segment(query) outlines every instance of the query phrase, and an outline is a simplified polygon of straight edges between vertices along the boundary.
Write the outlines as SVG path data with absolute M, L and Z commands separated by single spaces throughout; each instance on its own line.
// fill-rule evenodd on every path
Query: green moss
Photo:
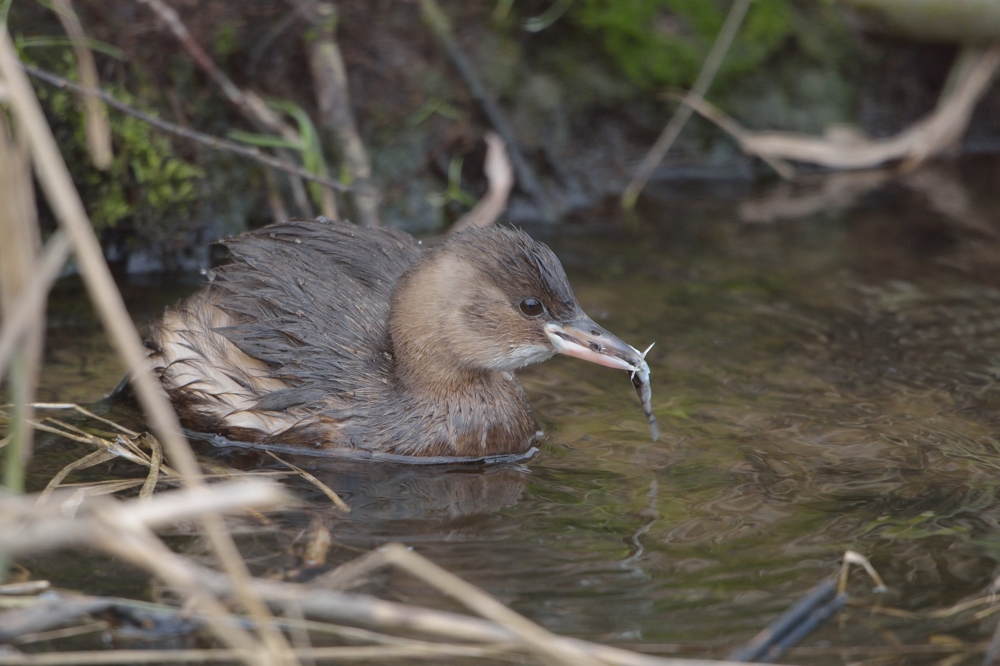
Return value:
M 707 0 L 582 0 L 572 13 L 573 20 L 584 29 L 597 35 L 605 51 L 634 83 L 644 88 L 658 85 L 691 86 L 724 20 L 729 3 L 723 5 Z M 791 33 L 793 11 L 789 0 L 757 0 L 752 6 L 719 74 L 719 78 L 723 80 L 757 68 L 776 50 Z
M 216 60 L 221 62 L 225 61 L 231 56 L 238 51 L 240 47 L 236 31 L 233 25 L 225 24 L 217 33 L 213 41 L 212 50 Z
M 756 0 L 751 6 L 713 84 L 710 100 L 751 128 L 777 128 L 813 133 L 821 132 L 828 124 L 850 121 L 854 116 L 856 70 L 867 60 L 863 46 L 848 32 L 839 13 L 828 2 L 808 2 L 804 0 Z M 571 18 L 584 33 L 596 37 L 611 69 L 624 74 L 623 79 L 642 93 L 668 86 L 691 88 L 732 4 L 732 0 L 578 0 Z M 697 140 L 700 127 L 709 127 L 696 122 L 686 131 L 679 144 L 699 153 L 710 148 Z
M 173 147 L 166 137 L 138 119 L 113 111 L 109 113 L 114 159 L 108 171 L 100 171 L 91 164 L 87 151 L 83 115 L 77 97 L 67 91 L 40 86 L 37 90 L 64 157 L 81 194 L 95 229 L 100 230 L 126 225 L 147 240 L 168 238 L 177 229 L 187 227 L 186 222 L 199 195 L 199 182 L 204 176 L 203 170 L 175 154 Z M 75 80 L 75 63 L 71 54 L 65 51 L 58 57 L 59 63 L 46 63 L 50 68 L 54 66 Z M 125 91 L 112 86 L 110 91 L 127 104 L 142 107 L 147 106 Z

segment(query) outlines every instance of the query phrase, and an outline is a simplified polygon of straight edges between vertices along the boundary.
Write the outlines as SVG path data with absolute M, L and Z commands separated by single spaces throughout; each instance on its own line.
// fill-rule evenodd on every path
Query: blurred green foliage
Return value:
M 633 82 L 644 88 L 658 85 L 691 86 L 723 22 L 730 3 L 721 3 L 710 0 L 580 0 L 571 15 L 578 25 L 598 35 L 605 50 Z M 719 75 L 723 79 L 757 69 L 793 32 L 793 10 L 788 0 L 758 0 L 752 5 Z
M 754 0 L 713 84 L 712 100 L 748 125 L 816 133 L 831 122 L 845 122 L 853 116 L 854 88 L 850 82 L 857 77 L 849 70 L 867 60 L 857 40 L 849 33 L 839 12 L 830 3 L 800 0 Z M 691 88 L 732 4 L 732 0 L 577 0 L 569 14 L 570 20 L 586 34 L 593 35 L 616 69 L 641 92 L 672 86 Z
M 319 134 L 307 112 L 300 106 L 289 100 L 274 99 L 269 101 L 270 106 L 291 116 L 297 123 L 300 141 L 289 141 L 279 136 L 247 132 L 239 130 L 231 130 L 228 135 L 231 139 L 259 147 L 282 148 L 295 151 L 300 154 L 305 170 L 318 176 L 328 176 L 328 171 Z M 313 201 L 317 206 L 322 206 L 322 186 L 315 182 L 308 182 L 307 186 Z M 343 166 L 339 175 L 341 182 L 349 185 L 352 179 Z
M 202 169 L 177 155 L 168 139 L 138 119 L 112 111 L 109 115 L 113 143 L 114 159 L 108 171 L 100 171 L 93 166 L 87 153 L 83 114 L 77 96 L 67 91 L 39 85 L 37 91 L 71 173 L 82 195 L 93 225 L 98 230 L 117 227 L 127 223 L 135 233 L 147 240 L 169 238 L 173 229 L 187 227 L 193 206 L 200 196 L 199 182 L 205 175 Z M 68 78 L 76 80 L 75 61 L 71 52 L 64 50 L 54 59 L 47 58 L 42 66 L 59 71 Z M 145 106 L 135 96 L 116 86 L 110 86 L 110 91 L 119 99 L 132 106 Z M 22 49 L 22 58 L 29 61 Z
M 225 61 L 240 50 L 240 45 L 235 27 L 231 24 L 224 24 L 216 35 L 212 45 L 213 54 L 216 59 L 221 62 Z

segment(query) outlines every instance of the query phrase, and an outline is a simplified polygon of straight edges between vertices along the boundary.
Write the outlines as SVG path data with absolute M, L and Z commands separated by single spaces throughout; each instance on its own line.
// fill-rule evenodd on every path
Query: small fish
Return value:
M 648 365 L 644 360 L 646 355 L 656 343 L 654 342 L 643 352 L 640 355 L 642 359 L 637 369 L 631 372 L 631 381 L 636 390 L 642 404 L 643 411 L 647 418 L 653 442 L 658 441 L 659 435 L 659 431 L 656 418 L 652 411 L 651 400 L 651 388 L 649 380 L 650 372 Z

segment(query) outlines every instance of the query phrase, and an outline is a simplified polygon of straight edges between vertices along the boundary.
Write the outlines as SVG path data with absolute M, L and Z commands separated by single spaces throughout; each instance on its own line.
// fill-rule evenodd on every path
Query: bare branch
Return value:
M 505 210 L 511 190 L 514 184 L 512 167 L 502 138 L 493 132 L 488 132 L 486 136 L 487 150 L 484 168 L 489 184 L 489 189 L 475 207 L 460 218 L 450 229 L 449 234 L 471 228 L 484 227 L 493 224 Z
M 692 113 L 691 107 L 682 104 L 674 114 L 636 171 L 621 199 L 623 208 L 629 209 L 633 207 L 639 194 L 682 130 Z M 707 93 L 724 58 L 751 4 L 751 0 L 735 0 L 725 21 L 701 69 L 689 96 L 701 99 Z
M 251 159 L 271 168 L 291 174 L 307 180 L 313 181 L 335 190 L 350 191 L 357 189 L 339 182 L 313 174 L 291 163 L 268 156 L 256 148 L 198 132 L 153 116 L 143 112 L 122 102 L 104 90 L 86 87 L 47 71 L 23 63 L 24 70 L 32 76 L 58 87 L 91 94 L 99 98 L 115 109 L 141 120 L 160 130 L 194 141 L 211 148 L 231 152 Z

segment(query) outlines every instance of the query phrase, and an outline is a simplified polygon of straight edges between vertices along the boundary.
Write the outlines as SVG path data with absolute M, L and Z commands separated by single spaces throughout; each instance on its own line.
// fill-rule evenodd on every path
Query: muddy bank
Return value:
M 559 212 L 566 214 L 618 195 L 673 110 L 665 90 L 690 86 L 727 9 L 706 2 L 686 9 L 671 3 L 643 2 L 628 10 L 597 0 L 577 3 L 535 33 L 547 3 L 442 2 L 459 44 L 513 128 L 521 149 Z M 480 108 L 421 18 L 419 2 L 337 2 L 336 34 L 346 67 L 353 113 L 372 162 L 384 222 L 417 233 L 432 233 L 450 224 L 485 192 L 483 132 L 489 128 Z M 784 0 L 755 3 L 708 97 L 747 127 L 820 133 L 831 123 L 855 123 L 872 136 L 891 136 L 933 109 L 957 51 L 955 45 L 906 42 L 870 31 L 867 23 L 843 9 Z M 317 215 L 317 203 L 297 200 L 285 176 L 269 177 L 258 164 L 158 135 L 134 120 L 111 114 L 117 162 L 106 175 L 88 166 L 82 144 L 81 121 L 73 97 L 37 84 L 110 257 L 131 272 L 209 264 L 207 241 L 265 224 L 275 216 L 267 194 L 273 180 L 289 215 Z M 88 0 L 76 4 L 86 31 L 102 44 L 96 55 L 102 85 L 141 108 L 156 110 L 161 117 L 220 136 L 250 128 L 153 13 L 141 3 L 109 4 Z M 182 1 L 172 3 L 194 38 L 238 86 L 301 108 L 321 127 L 307 50 L 317 26 L 291 4 L 261 1 L 234 3 Z M 775 177 L 769 168 L 741 154 L 733 141 L 708 122 L 694 118 L 653 178 L 653 182 L 752 181 Z M 61 34 L 53 14 L 35 3 L 14 3 L 9 21 L 27 59 L 73 77 L 68 47 L 38 42 L 38 36 Z M 962 148 L 969 151 L 993 151 L 1000 143 L 1000 95 L 995 90 L 980 104 Z M 532 201 L 516 190 L 506 217 L 512 223 L 536 222 L 540 213 Z M 324 153 L 335 176 L 341 163 L 335 140 L 320 129 Z

